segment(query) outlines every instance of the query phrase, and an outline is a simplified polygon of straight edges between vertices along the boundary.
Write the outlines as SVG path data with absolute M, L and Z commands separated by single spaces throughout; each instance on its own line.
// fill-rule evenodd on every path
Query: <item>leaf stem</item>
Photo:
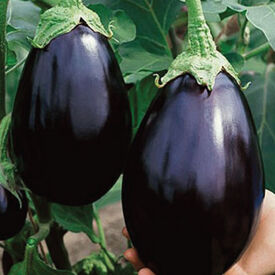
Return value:
M 244 54 L 243 55 L 244 59 L 247 60 L 263 53 L 269 49 L 270 47 L 270 46 L 269 42 L 267 42 L 262 45 Z
M 105 261 L 108 268 L 111 272 L 114 272 L 115 269 L 114 264 L 115 264 L 112 257 L 107 249 L 105 236 L 102 224 L 99 216 L 98 211 L 94 205 L 94 210 L 93 212 L 94 218 L 96 222 L 99 234 L 100 241 L 99 245 L 100 243 L 101 248 L 104 253 L 105 257 Z
M 106 248 L 106 241 L 104 232 L 103 228 L 98 212 L 97 208 L 94 205 L 93 209 L 94 219 L 95 219 L 98 230 L 100 241 L 101 248 L 102 247 Z
M 33 217 L 32 213 L 30 208 L 28 208 L 28 212 L 29 218 L 33 227 L 35 233 L 37 233 L 39 230 L 39 228 Z M 40 248 L 40 250 L 42 254 L 43 258 L 46 264 L 47 263 L 48 263 L 45 251 L 44 250 L 43 246 L 41 242 L 38 243 L 38 244 Z
M 8 4 L 9 0 L 1 0 L 0 3 L 0 120 L 4 117 L 6 113 L 5 104 L 5 94 L 6 90 L 5 75 L 6 55 L 6 21 Z
M 30 237 L 29 236 L 28 243 L 32 244 L 33 242 L 38 243 L 37 244 L 45 239 L 48 235 L 50 231 L 50 223 L 40 223 L 39 225 L 39 229 L 37 233 L 36 233 Z

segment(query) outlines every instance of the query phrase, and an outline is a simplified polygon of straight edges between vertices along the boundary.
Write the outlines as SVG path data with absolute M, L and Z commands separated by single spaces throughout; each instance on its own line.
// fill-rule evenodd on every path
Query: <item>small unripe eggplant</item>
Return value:
M 0 240 L 5 240 L 10 238 L 16 235 L 23 227 L 25 223 L 27 211 L 27 200 L 26 196 L 24 192 L 20 192 L 21 202 L 21 207 L 17 198 L 13 195 L 7 190 L 0 185 Z
M 248 244 L 255 230 L 264 194 L 264 175 L 262 161 L 252 117 L 246 100 L 238 85 L 225 73 L 219 73 L 212 91 L 200 86 L 192 76 L 187 74 L 178 77 L 167 84 L 149 108 L 133 143 L 124 175 L 122 197 L 125 220 L 132 241 L 145 265 L 155 271 L 157 275 L 177 275 L 182 274 L 203 275 L 221 275 L 238 259 Z
M 44 49 L 32 49 L 25 66 L 20 82 L 12 115 L 12 140 L 14 152 L 20 174 L 26 186 L 35 193 L 45 197 L 50 201 L 68 205 L 82 205 L 94 202 L 107 192 L 114 184 L 122 171 L 131 138 L 131 121 L 129 105 L 125 86 L 120 69 L 106 37 L 94 31 L 84 24 L 80 24 L 70 32 L 59 36 L 51 41 Z
M 2 267 L 3 273 L 4 275 L 8 275 L 8 274 L 14 263 L 13 264 L 13 260 L 10 254 L 5 250 L 3 251 L 2 262 Z

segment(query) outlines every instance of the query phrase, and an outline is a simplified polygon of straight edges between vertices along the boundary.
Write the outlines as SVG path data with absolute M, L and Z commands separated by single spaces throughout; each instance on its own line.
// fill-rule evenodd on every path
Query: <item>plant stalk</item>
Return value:
M 97 226 L 99 234 L 100 242 L 100 244 L 99 242 L 101 248 L 104 253 L 105 259 L 106 264 L 110 272 L 111 271 L 113 273 L 115 269 L 114 264 L 112 257 L 107 249 L 105 236 L 103 227 L 97 210 L 95 206 L 94 207 L 94 212 L 93 210 L 94 218 L 95 219 Z
M 191 50 L 195 55 L 199 53 L 202 57 L 206 57 L 210 54 L 215 50 L 216 50 L 216 46 L 206 22 L 203 12 L 202 6 L 200 0 L 186 0 L 186 4 L 188 8 L 188 33 L 189 45 L 191 46 Z
M 244 54 L 243 55 L 244 59 L 247 60 L 263 53 L 269 49 L 270 47 L 270 46 L 269 42 L 267 42 L 262 45 Z
M 51 204 L 44 198 L 31 193 L 32 194 L 30 194 L 35 207 L 36 212 L 38 217 L 39 223 L 50 223 L 52 219 L 51 212 Z
M 7 16 L 8 0 L 1 0 L 0 3 L 0 120 L 6 115 L 5 103 L 6 83 L 5 74 L 6 54 L 6 22 Z
M 106 241 L 103 227 L 97 210 L 95 206 L 94 207 L 94 212 L 93 210 L 94 214 L 93 212 L 94 216 L 94 220 L 95 219 L 98 230 L 100 242 L 100 245 L 102 248 L 106 248 Z
M 46 241 L 47 246 L 52 260 L 55 265 L 55 267 L 59 269 L 72 270 L 72 269 L 67 250 L 64 244 L 64 240 L 63 239 L 65 231 L 60 227 L 59 227 L 57 223 L 53 223 L 50 230 L 50 234 L 47 236 Z

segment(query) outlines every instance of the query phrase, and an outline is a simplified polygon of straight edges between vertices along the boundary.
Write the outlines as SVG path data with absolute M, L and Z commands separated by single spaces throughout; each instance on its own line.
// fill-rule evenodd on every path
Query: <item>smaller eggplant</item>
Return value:
M 27 199 L 25 193 L 21 191 L 20 195 L 22 204 L 21 207 L 18 199 L 7 190 L 0 185 L 0 225 L 1 223 L 0 232 L 0 240 L 5 240 L 10 238 L 16 235 L 24 226 L 27 212 Z
M 13 264 L 13 260 L 10 254 L 5 250 L 4 250 L 2 258 L 2 267 L 3 273 L 4 275 L 8 275 L 9 272 Z

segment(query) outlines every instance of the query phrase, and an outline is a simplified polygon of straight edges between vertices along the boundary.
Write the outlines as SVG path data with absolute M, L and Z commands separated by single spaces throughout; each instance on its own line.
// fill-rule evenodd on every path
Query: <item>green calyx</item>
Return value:
M 177 56 L 170 66 L 167 73 L 160 79 L 159 75 L 156 76 L 155 84 L 160 88 L 166 85 L 170 81 L 183 74 L 188 73 L 195 77 L 196 80 L 199 85 L 206 86 L 211 91 L 214 87 L 216 76 L 222 71 L 226 72 L 235 79 L 238 84 L 241 84 L 237 74 L 232 66 L 226 58 L 221 53 L 217 51 L 215 43 L 213 39 L 209 28 L 205 20 L 202 9 L 200 0 L 185 0 L 188 8 L 188 45 L 187 49 Z
M 36 34 L 32 42 L 32 45 L 37 48 L 43 48 L 50 43 L 51 40 L 61 35 L 69 32 L 83 21 L 90 27 L 93 31 L 98 32 L 107 37 L 110 38 L 112 37 L 111 24 L 107 32 L 101 22 L 100 18 L 97 13 L 89 9 L 83 4 L 81 0 L 63 0 L 57 5 L 43 13 L 37 29 Z
M 21 207 L 21 199 L 17 192 L 19 187 L 18 188 L 17 181 L 19 180 L 17 176 L 16 175 L 16 167 L 13 163 L 9 156 L 8 147 L 10 132 L 11 118 L 11 114 L 6 115 L 1 121 L 0 126 L 0 184 L 17 198 Z

